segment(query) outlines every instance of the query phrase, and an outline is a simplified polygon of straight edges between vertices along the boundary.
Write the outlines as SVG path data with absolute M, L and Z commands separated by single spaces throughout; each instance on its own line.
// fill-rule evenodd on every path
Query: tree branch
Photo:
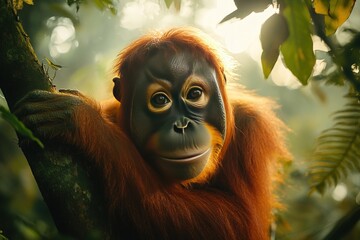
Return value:
M 106 229 L 104 195 L 101 189 L 102 184 L 97 185 L 96 180 L 100 179 L 95 167 L 89 163 L 82 153 L 72 147 L 62 143 L 44 142 L 45 148 L 41 149 L 34 143 L 26 143 L 20 139 L 22 149 L 27 159 L 45 201 L 60 232 L 73 237 L 82 239 L 95 232 L 105 235 Z M 17 15 L 12 6 L 12 0 L 0 0 L 0 25 L 1 29 L 0 42 L 0 62 L 2 70 L 0 72 L 0 87 L 7 101 L 10 110 L 12 110 L 16 102 L 29 92 L 36 89 L 53 91 L 53 86 L 36 56 L 30 43 L 30 39 L 23 29 Z
M 324 238 L 324 240 L 341 239 L 347 235 L 354 227 L 360 220 L 360 207 L 356 205 L 353 209 L 338 221 L 333 228 Z
M 313 7 L 307 1 L 309 11 L 313 22 L 316 33 L 325 44 L 329 47 L 330 51 L 330 55 L 333 61 L 339 68 L 342 72 L 345 78 L 353 87 L 357 92 L 360 92 L 360 82 L 356 78 L 356 77 L 351 69 L 351 65 L 353 64 L 352 59 L 347 57 L 348 55 L 343 53 L 341 48 L 334 43 L 325 33 L 324 24 L 322 21 L 323 16 L 317 15 Z M 359 39 L 354 39 L 355 40 L 357 41 Z M 346 56 L 345 58 L 342 56 Z

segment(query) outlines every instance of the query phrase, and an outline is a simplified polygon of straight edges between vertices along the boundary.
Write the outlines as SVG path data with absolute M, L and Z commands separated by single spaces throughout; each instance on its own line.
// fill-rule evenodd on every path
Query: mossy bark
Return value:
M 90 159 L 86 159 L 85 155 L 71 146 L 52 142 L 43 142 L 45 146 L 44 150 L 32 143 L 20 144 L 24 154 L 27 159 L 44 199 L 47 204 L 60 233 L 81 239 L 95 232 L 105 235 L 106 222 L 103 192 L 100 190 L 102 185 L 97 176 L 96 167 L 90 164 Z M 0 77 L 0 87 L 11 111 L 15 103 L 32 90 L 38 89 L 52 91 L 53 87 L 42 65 L 38 60 L 30 43 L 30 39 L 25 32 L 12 5 L 12 0 L 0 0 L 0 62 L 1 66 Z

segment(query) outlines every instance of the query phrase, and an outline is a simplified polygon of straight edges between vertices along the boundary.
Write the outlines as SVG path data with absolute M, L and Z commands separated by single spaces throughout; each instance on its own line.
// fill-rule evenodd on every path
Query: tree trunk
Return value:
M 44 150 L 32 143 L 20 144 L 26 158 L 27 159 L 40 190 L 60 233 L 82 239 L 96 232 L 105 235 L 106 226 L 104 196 L 101 190 L 102 183 L 98 181 L 96 169 L 84 155 L 72 147 L 61 143 L 43 142 L 45 146 Z M 0 87 L 11 111 L 16 102 L 29 92 L 36 89 L 53 91 L 53 87 L 41 64 L 37 58 L 30 43 L 30 39 L 25 32 L 12 5 L 12 0 L 0 0 L 0 62 L 1 66 L 0 77 Z

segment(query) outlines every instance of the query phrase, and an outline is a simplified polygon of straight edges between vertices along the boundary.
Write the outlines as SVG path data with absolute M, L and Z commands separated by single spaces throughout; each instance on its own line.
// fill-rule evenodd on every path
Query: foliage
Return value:
M 326 34 L 332 34 L 349 16 L 356 0 L 316 0 L 312 1 L 308 0 L 278 0 L 275 5 L 279 6 L 279 16 L 276 21 L 274 17 L 270 18 L 264 23 L 260 39 L 263 47 L 262 62 L 264 75 L 267 79 L 281 52 L 285 64 L 290 71 L 294 74 L 303 85 L 307 84 L 315 63 L 315 56 L 313 52 L 312 36 L 314 32 L 313 27 L 313 23 L 318 24 L 317 30 L 326 31 Z M 256 12 L 264 9 L 274 1 L 261 0 L 255 1 L 246 1 L 234 0 L 237 9 L 232 13 L 225 17 L 221 22 L 227 21 L 233 17 L 244 17 L 253 11 Z M 320 19 L 315 23 L 314 18 Z M 281 29 L 289 29 L 285 32 Z
M 78 12 L 80 8 L 80 5 L 83 3 L 90 2 L 94 4 L 95 4 L 96 7 L 101 10 L 109 10 L 112 14 L 116 14 L 117 12 L 117 10 L 116 5 L 114 0 L 66 0 L 68 5 L 70 6 L 75 5 Z
M 262 64 L 263 72 L 266 78 L 269 76 L 279 56 L 280 46 L 289 36 L 289 29 L 288 25 L 284 16 L 279 14 L 274 14 L 264 23 L 260 33 L 260 37 L 263 51 L 262 53 L 261 60 Z M 273 27 L 276 26 L 276 28 Z
M 173 3 L 174 6 L 177 11 L 180 11 L 181 5 L 181 0 L 164 0 L 167 7 L 170 8 L 170 7 Z
M 289 93 L 273 86 L 268 82 L 251 86 L 258 77 L 255 73 L 256 69 L 252 68 L 251 75 L 246 75 L 242 79 L 252 76 L 246 85 L 257 89 L 266 84 L 265 95 L 269 95 L 270 90 L 279 99 L 285 114 L 291 115 L 291 120 L 285 118 L 290 125 L 296 122 L 300 129 L 293 129 L 296 134 L 295 148 L 313 147 L 311 140 L 316 132 L 325 125 L 324 120 L 327 113 L 324 106 L 320 107 L 307 101 L 299 103 L 299 96 L 304 97 L 304 92 L 324 83 L 328 85 L 345 86 L 351 86 L 352 92 L 359 93 L 359 88 L 355 85 L 360 82 L 358 67 L 360 63 L 360 35 L 351 29 L 347 30 L 355 36 L 350 43 L 340 46 L 334 39 L 332 34 L 348 17 L 356 0 L 277 0 L 280 5 L 279 12 L 268 19 L 263 26 L 261 40 L 263 50 L 262 62 L 263 74 L 268 78 L 276 61 L 283 60 L 288 68 L 296 75 L 301 83 L 310 86 L 301 90 Z M 354 175 L 359 177 L 359 152 L 360 144 L 353 144 L 358 142 L 359 128 L 355 124 L 355 119 L 359 114 L 359 110 L 356 106 L 356 94 L 345 98 L 349 101 L 344 108 L 336 112 L 334 116 L 334 126 L 324 131 L 319 138 L 315 153 L 312 159 L 310 171 L 302 160 L 303 156 L 307 154 L 305 149 L 300 158 L 301 166 L 292 166 L 291 174 L 286 179 L 286 184 L 293 187 L 292 191 L 287 190 L 281 198 L 288 208 L 287 215 L 282 219 L 283 223 L 278 222 L 278 228 L 288 228 L 282 231 L 286 233 L 292 232 L 296 234 L 289 237 L 283 236 L 278 239 L 318 239 L 321 234 L 331 229 L 331 223 L 353 207 L 355 195 L 360 199 L 358 178 L 353 181 Z M 253 11 L 260 12 L 274 1 L 268 0 L 234 0 L 236 7 L 235 11 L 225 16 L 221 22 L 234 18 L 244 18 Z M 78 14 L 70 9 L 56 15 L 68 17 L 65 13 L 72 14 L 71 20 L 75 23 L 82 21 L 82 29 L 86 29 L 86 24 L 90 24 L 95 30 L 97 22 L 102 22 L 97 18 L 93 22 L 88 20 L 94 17 L 94 13 L 84 6 Z M 98 9 L 114 13 L 117 7 L 115 3 L 120 1 L 100 0 L 65 0 L 69 5 L 74 6 L 79 10 L 80 6 L 87 3 Z M 75 87 L 83 87 L 85 91 L 98 92 L 96 86 L 91 89 L 95 81 L 86 81 L 86 88 L 83 81 L 79 81 L 79 71 L 85 72 L 90 76 L 93 72 L 89 71 L 89 67 L 76 65 L 71 67 L 78 70 L 77 74 L 72 75 L 73 81 L 68 86 Z M 69 68 L 69 59 L 75 62 L 89 64 L 90 56 L 79 52 L 69 57 L 59 73 L 62 83 L 69 80 L 60 75 L 65 71 L 71 72 Z M 337 183 L 346 183 L 349 192 L 346 199 L 341 202 L 335 202 L 331 195 L 331 187 Z M 34 36 L 42 36 L 48 34 L 49 29 L 41 31 L 41 23 L 35 24 L 29 17 L 27 32 L 32 31 L 37 34 L 29 34 L 35 46 L 38 41 Z M 55 3 L 62 6 L 61 1 L 50 1 L 45 3 L 40 1 L 34 1 L 39 9 L 47 5 L 47 11 L 37 11 L 45 20 L 54 14 L 48 9 Z M 329 47 L 329 51 L 319 50 L 312 54 L 312 37 L 317 34 Z M 103 53 L 103 50 L 95 50 L 96 43 L 89 41 L 88 46 L 77 37 L 86 35 L 86 39 L 95 40 L 94 35 L 91 37 L 76 29 L 77 39 L 87 48 L 86 53 L 98 51 Z M 177 11 L 181 10 L 181 0 L 162 0 L 166 7 Z M 313 75 L 313 69 L 315 60 L 326 63 L 326 67 L 318 75 Z M 321 198 L 316 194 L 308 195 L 308 183 L 310 179 L 312 191 L 318 191 L 325 194 Z M 335 88 L 339 91 L 329 93 L 330 98 L 336 98 L 341 101 L 337 96 L 344 95 L 340 88 Z M 56 71 L 59 66 L 45 58 L 50 68 Z M 125 42 L 128 37 L 129 32 L 120 32 Z M 13 0 L 19 4 L 28 3 L 33 1 Z M 12 192 L 25 191 L 11 186 Z M 20 178 L 21 174 L 10 172 L 15 177 Z M 5 236 L 13 237 L 6 228 Z M 0 169 L 7 170 L 8 166 L 1 165 Z M 8 222 L 12 221 L 13 217 L 6 217 Z M 6 158 L 0 156 L 0 164 Z M 48 52 L 40 54 L 48 57 Z M 295 180 L 294 187 L 289 182 Z M 98 61 L 96 68 L 102 66 Z M 0 147 L 6 148 L 2 141 Z M 318 233 L 317 238 L 314 237 L 314 232 Z M 1 182 L 5 185 L 9 185 L 5 181 Z M 291 223 L 291 229 L 286 225 Z M 355 139 L 351 145 L 351 138 Z M 311 129 L 306 128 L 311 124 Z M 135 36 L 139 32 L 134 31 Z M 345 178 L 346 174 L 351 177 Z M 320 115 L 325 115 L 316 119 Z M 79 17 L 81 13 L 85 14 Z
M 312 71 L 313 67 L 315 63 L 315 57 L 313 51 L 313 46 L 311 36 L 312 33 L 310 25 L 311 25 L 310 15 L 302 1 L 285 0 L 286 6 L 282 12 L 284 16 L 287 21 L 289 28 L 289 37 L 280 47 L 281 52 L 284 58 L 285 65 L 290 69 L 292 73 L 296 76 L 303 85 L 306 85 Z M 264 38 L 263 41 L 267 41 Z
M 325 236 L 324 240 L 343 239 L 344 236 L 350 232 L 350 230 L 354 228 L 360 218 L 360 207 L 356 205 L 353 209 L 337 222 L 333 229 Z
M 324 193 L 327 186 L 336 186 L 339 180 L 347 176 L 350 171 L 360 171 L 360 105 L 358 96 L 346 96 L 350 100 L 343 109 L 338 111 L 334 115 L 334 119 L 335 123 L 333 127 L 324 131 L 323 132 L 318 139 L 317 147 L 313 157 L 312 167 L 311 168 L 310 173 L 312 185 L 312 189 Z
M 109 11 L 113 14 L 115 14 L 117 13 L 116 2 L 115 0 L 66 0 L 68 5 L 70 6 L 75 5 L 78 12 L 79 8 L 80 10 L 80 5 L 84 3 L 89 2 L 93 3 L 97 8 L 103 11 L 104 10 L 111 10 Z M 165 3 L 168 8 L 170 8 L 172 4 L 178 12 L 181 8 L 181 0 L 164 0 Z M 32 0 L 28 0 L 26 1 L 30 1 Z M 22 0 L 18 0 L 20 1 Z
M 259 12 L 263 11 L 266 7 L 272 3 L 272 1 L 270 0 L 259 0 L 255 1 L 239 0 L 234 0 L 237 9 L 223 18 L 223 19 L 219 22 L 222 23 L 229 20 L 233 18 L 243 18 L 250 14 L 252 12 Z
M 349 16 L 356 0 L 301 0 L 297 1 L 289 0 L 278 0 L 279 8 L 279 13 L 275 14 L 266 20 L 262 27 L 260 37 L 263 50 L 261 57 L 263 72 L 266 79 L 270 74 L 281 53 L 284 64 L 297 78 L 303 85 L 307 85 L 310 80 L 324 80 L 327 84 L 344 85 L 344 81 L 348 82 L 356 93 L 360 93 L 360 80 L 359 76 L 360 56 L 360 34 L 354 32 L 352 41 L 344 46 L 341 46 L 328 35 L 333 33 Z M 328 185 L 335 185 L 346 176 L 349 171 L 360 171 L 360 145 L 359 106 L 356 97 L 345 108 L 336 113 L 334 127 L 327 130 L 320 136 L 314 157 L 314 161 L 310 169 L 312 185 L 312 189 L 323 193 Z M 245 16 L 251 12 L 250 7 L 256 12 L 261 7 L 265 6 L 265 1 L 235 1 L 237 7 L 236 14 L 230 14 L 221 21 L 229 20 L 233 16 Z M 316 34 L 327 44 L 329 51 L 318 51 L 314 54 L 312 35 Z M 319 75 L 311 76 L 315 65 L 316 57 L 327 65 Z
M 33 0 L 13 0 L 13 5 L 16 10 L 21 10 L 23 7 L 24 3 L 31 5 L 35 4 L 34 3 Z
M 51 70 L 52 69 L 54 73 L 51 77 L 49 76 L 51 80 L 55 79 L 57 71 L 63 68 L 64 67 L 58 64 L 56 64 L 49 59 L 50 58 L 45 58 L 46 63 L 48 67 L 50 67 L 46 69 L 46 74 L 49 75 L 49 68 L 50 68 Z
M 3 233 L 0 229 L 0 240 L 6 240 L 9 238 L 7 238 L 1 233 Z
M 325 20 L 325 26 L 326 34 L 329 35 L 334 33 L 339 26 L 345 22 L 345 21 L 349 16 L 351 12 L 356 0 L 315 0 L 313 4 L 316 13 L 324 16 Z
M 6 107 L 0 106 L 0 109 L 1 117 L 5 120 L 21 135 L 28 138 L 33 141 L 35 141 L 42 149 L 44 146 L 40 140 L 34 136 L 30 129 L 29 129 L 20 121 L 19 121 L 17 117 L 4 108 Z
M 352 35 L 352 40 L 346 44 L 340 45 L 332 35 L 350 16 L 356 0 L 279 0 L 272 3 L 278 7 L 278 12 L 266 20 L 262 27 L 260 37 L 263 51 L 261 57 L 262 68 L 264 76 L 268 78 L 280 55 L 285 66 L 292 72 L 302 85 L 307 85 L 311 80 L 315 82 L 321 81 L 327 84 L 339 86 L 349 86 L 350 92 L 346 98 L 349 102 L 341 109 L 334 113 L 334 126 L 322 132 L 317 141 L 316 147 L 310 162 L 311 164 L 308 170 L 311 192 L 316 191 L 323 194 L 332 187 L 337 186 L 340 182 L 344 182 L 349 175 L 360 174 L 360 104 L 359 100 L 360 92 L 360 33 L 351 29 L 344 29 Z M 354 228 L 356 223 L 360 218 L 358 206 L 355 212 L 351 211 L 335 225 L 325 239 L 338 239 L 344 237 L 350 229 Z M 244 1 L 234 0 L 237 8 L 234 12 L 226 16 L 221 22 L 227 21 L 233 17 L 244 17 L 253 11 L 257 13 L 259 6 L 264 8 L 264 1 Z M 313 47 L 313 35 L 317 35 L 327 46 L 328 51 L 318 50 L 314 52 Z M 313 75 L 316 59 L 326 65 L 320 73 Z M 306 238 L 313 238 L 310 233 Z M 356 192 L 359 198 L 360 193 Z

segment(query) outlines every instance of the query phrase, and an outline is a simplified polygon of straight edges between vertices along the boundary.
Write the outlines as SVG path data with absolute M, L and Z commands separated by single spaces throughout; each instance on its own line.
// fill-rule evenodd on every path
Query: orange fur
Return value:
M 205 125 L 210 133 L 211 137 L 211 141 L 212 151 L 209 161 L 206 165 L 203 171 L 196 177 L 183 182 L 183 184 L 188 185 L 192 184 L 193 183 L 202 183 L 200 184 L 207 182 L 214 174 L 218 168 L 220 164 L 221 160 L 219 156 L 221 150 L 223 146 L 223 139 L 220 133 L 213 127 L 205 123 Z
M 131 81 L 130 71 L 142 65 L 146 59 L 146 50 L 154 46 L 166 48 L 173 51 L 180 51 L 185 48 L 199 57 L 204 57 L 215 70 L 222 95 L 225 103 L 227 123 L 226 136 L 222 149 L 212 157 L 214 161 L 195 183 L 174 184 L 164 183 L 141 156 L 127 135 L 127 104 L 125 96 L 122 103 L 108 102 L 101 108 L 92 102 L 100 114 L 94 114 L 91 119 L 84 113 L 88 109 L 78 109 L 76 117 L 79 127 L 76 140 L 103 169 L 112 225 L 111 236 L 117 239 L 236 239 L 256 240 L 268 239 L 272 205 L 274 200 L 272 190 L 273 169 L 276 163 L 276 158 L 287 155 L 283 137 L 284 124 L 272 113 L 273 102 L 255 96 L 241 89 L 232 90 L 225 87 L 225 69 L 217 48 L 196 31 L 192 29 L 175 29 L 167 32 L 148 35 L 136 41 L 123 51 L 117 59 L 115 69 L 122 81 Z M 213 144 L 219 144 L 219 136 L 208 126 L 213 135 Z

